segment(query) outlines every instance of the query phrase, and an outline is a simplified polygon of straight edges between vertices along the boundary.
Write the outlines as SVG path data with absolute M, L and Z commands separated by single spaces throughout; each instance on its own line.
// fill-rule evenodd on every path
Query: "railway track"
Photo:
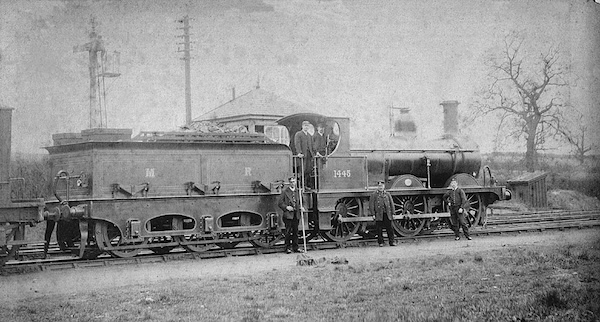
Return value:
M 242 243 L 235 248 L 227 249 L 216 247 L 205 252 L 193 253 L 177 248 L 166 254 L 157 255 L 149 251 L 133 258 L 114 258 L 104 254 L 93 260 L 79 259 L 59 249 L 57 245 L 51 245 L 48 258 L 43 259 L 43 244 L 30 245 L 19 252 L 20 260 L 8 261 L 4 266 L 0 267 L 0 275 L 20 274 L 32 272 L 108 266 L 114 266 L 187 260 L 207 259 L 231 256 L 248 256 L 284 252 L 283 245 L 270 248 L 256 248 L 247 243 Z M 471 235 L 475 236 L 498 235 L 509 233 L 522 233 L 551 230 L 579 229 L 596 227 L 600 226 L 600 209 L 587 211 L 548 211 L 496 214 L 488 216 L 486 223 L 471 230 Z M 320 238 L 316 238 L 307 243 L 307 250 L 316 250 L 333 249 L 343 247 L 376 247 L 378 242 L 374 239 L 356 238 L 342 243 L 330 242 Z M 410 237 L 402 237 L 396 238 L 400 243 L 404 243 L 433 238 L 450 238 L 454 234 L 446 225 L 442 225 L 426 234 Z

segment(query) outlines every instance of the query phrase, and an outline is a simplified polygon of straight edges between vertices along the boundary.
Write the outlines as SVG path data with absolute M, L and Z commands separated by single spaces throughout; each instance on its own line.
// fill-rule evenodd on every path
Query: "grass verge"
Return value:
M 177 279 L 151 284 L 78 294 L 36 298 L 12 308 L 0 307 L 0 317 L 6 321 L 568 321 L 598 321 L 600 317 L 600 237 L 584 244 L 566 245 L 555 248 L 545 246 L 505 248 L 498 250 L 421 257 L 417 260 L 407 261 L 397 258 L 382 261 L 336 265 L 287 267 L 270 271 L 259 276 L 201 277 L 193 279 Z

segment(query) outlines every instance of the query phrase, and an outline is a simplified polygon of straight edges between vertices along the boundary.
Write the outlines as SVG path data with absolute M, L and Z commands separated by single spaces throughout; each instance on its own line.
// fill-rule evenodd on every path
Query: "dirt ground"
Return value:
M 113 289 L 128 286 L 150 285 L 154 283 L 185 278 L 221 278 L 225 276 L 238 276 L 263 275 L 271 271 L 297 269 L 295 254 L 278 253 L 265 255 L 223 258 L 134 265 L 53 271 L 11 276 L 0 276 L 0 304 L 11 307 L 41 296 L 62 294 L 66 295 L 83 294 L 98 290 Z M 475 236 L 472 241 L 463 240 L 457 241 L 447 238 L 405 242 L 395 247 L 367 247 L 314 251 L 310 251 L 307 255 L 315 259 L 324 258 L 329 262 L 337 257 L 347 259 L 350 265 L 373 262 L 383 262 L 393 259 L 420 260 L 442 255 L 494 251 L 495 249 L 566 245 L 577 244 L 600 236 L 600 228 L 578 230 L 537 232 L 523 234 L 511 234 L 487 236 Z

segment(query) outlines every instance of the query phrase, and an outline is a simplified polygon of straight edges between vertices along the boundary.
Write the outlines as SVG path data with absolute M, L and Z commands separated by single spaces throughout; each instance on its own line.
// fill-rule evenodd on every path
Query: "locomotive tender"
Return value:
M 54 134 L 54 145 L 48 148 L 54 198 L 22 204 L 21 208 L 29 209 L 27 218 L 17 220 L 19 227 L 40 221 L 42 215 L 48 223 L 46 238 L 47 243 L 55 223 L 59 224 L 57 239 L 60 245 L 73 248 L 82 257 L 93 257 L 105 252 L 118 257 L 130 257 L 148 249 L 158 253 L 165 253 L 179 246 L 197 253 L 216 246 L 228 248 L 245 241 L 261 247 L 271 247 L 281 241 L 283 225 L 277 199 L 288 176 L 302 173 L 293 147 L 273 142 L 260 133 L 143 132 L 133 138 L 129 129 L 91 129 L 76 133 Z M 308 238 L 319 236 L 342 243 L 358 235 L 369 236 L 374 222 L 366 211 L 369 197 L 377 180 L 385 180 L 395 203 L 394 229 L 399 236 L 413 236 L 434 228 L 441 218 L 450 217 L 441 199 L 451 178 L 457 178 L 470 200 L 469 223 L 478 224 L 488 205 L 496 201 L 510 198 L 509 191 L 495 184 L 490 175 L 477 180 L 481 163 L 478 150 L 461 148 L 455 138 L 440 140 L 441 148 L 416 150 L 350 150 L 349 119 L 309 113 L 301 113 L 285 117 L 277 123 L 286 127 L 291 135 L 298 131 L 303 120 L 324 124 L 329 138 L 327 156 L 313 159 L 313 175 L 301 182 L 314 181 L 314 189 L 304 189 L 303 196 L 305 210 L 304 226 L 308 228 Z M 10 216 L 19 218 L 22 213 L 4 197 L 0 207 L 0 222 L 15 222 Z M 10 234 L 5 228 L 6 238 L 0 236 L 6 253 L 17 250 L 23 239 L 19 232 Z M 10 152 L 10 118 L 4 110 L 3 133 L 8 132 L 9 140 L 1 145 Z

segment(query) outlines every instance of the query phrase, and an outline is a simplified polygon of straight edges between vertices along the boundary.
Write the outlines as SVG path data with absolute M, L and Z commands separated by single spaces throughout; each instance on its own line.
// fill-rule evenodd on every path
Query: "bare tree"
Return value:
M 597 124 L 597 117 L 591 114 L 587 116 L 583 113 L 575 109 L 570 112 L 570 118 L 566 118 L 564 122 L 559 125 L 556 129 L 561 137 L 571 146 L 573 154 L 580 164 L 584 164 L 586 154 L 598 146 L 590 139 L 593 129 L 589 124 Z M 593 120 L 589 120 L 590 116 Z
M 567 85 L 566 78 L 567 68 L 561 61 L 561 55 L 556 45 L 537 55 L 528 54 L 524 48 L 525 39 L 519 35 L 514 33 L 505 37 L 502 49 L 497 53 L 491 56 L 487 62 L 489 69 L 489 84 L 477 95 L 474 105 L 477 109 L 479 116 L 494 116 L 499 118 L 500 122 L 497 136 L 511 137 L 516 140 L 524 138 L 526 146 L 525 164 L 528 171 L 534 171 L 537 163 L 537 151 L 541 149 L 546 139 L 557 134 L 559 122 L 562 117 L 560 111 L 565 105 L 560 88 Z

